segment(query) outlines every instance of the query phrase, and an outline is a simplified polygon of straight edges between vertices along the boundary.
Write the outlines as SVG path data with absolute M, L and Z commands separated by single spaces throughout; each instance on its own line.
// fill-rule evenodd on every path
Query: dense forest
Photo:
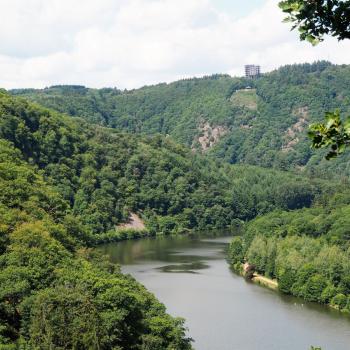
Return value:
M 224 325 L 241 337 L 239 344 L 247 344 L 248 336 L 256 339 L 246 347 L 261 347 L 261 339 L 268 338 L 273 348 L 277 332 L 285 345 L 285 334 L 297 337 L 313 332 L 318 336 L 326 326 L 316 321 L 318 312 L 294 329 L 293 309 L 283 305 L 283 314 L 273 320 L 269 312 L 278 313 L 268 302 L 265 309 L 246 291 L 232 290 L 232 278 L 222 254 L 236 273 L 286 294 L 333 308 L 333 314 L 350 313 L 350 93 L 350 65 L 336 65 L 325 60 L 312 63 L 288 65 L 261 75 L 259 66 L 250 78 L 218 74 L 127 90 L 111 87 L 98 89 L 77 85 L 56 85 L 40 89 L 0 89 L 0 350 L 192 350 L 193 344 L 184 319 L 168 314 L 165 306 L 145 287 L 124 270 L 101 252 L 111 242 L 117 242 L 123 254 L 130 248 L 141 258 L 133 265 L 145 272 L 174 273 L 157 284 L 171 289 L 172 295 L 191 303 L 198 296 L 201 334 L 215 334 L 230 347 Z M 16 6 L 4 6 L 4 24 L 12 33 L 0 52 L 5 69 L 3 83 L 7 86 L 36 84 L 55 79 L 77 81 L 83 72 L 94 85 L 118 75 L 124 84 L 175 74 L 185 63 L 182 56 L 196 58 L 196 52 L 208 50 L 206 37 L 219 40 L 212 55 L 196 71 L 228 65 L 223 56 L 235 47 L 226 43 L 243 29 L 253 57 L 261 51 L 252 38 L 262 26 L 255 19 L 260 14 L 275 15 L 268 1 L 255 9 L 242 6 L 237 17 L 231 19 L 226 4 L 193 4 L 174 14 L 175 22 L 165 23 L 167 8 L 161 3 L 146 7 L 140 1 L 128 7 L 90 4 L 82 12 L 78 3 L 73 10 L 56 1 L 53 5 L 32 4 L 30 12 Z M 350 39 L 350 0 L 277 1 L 288 23 L 298 31 L 300 39 L 316 45 L 329 35 L 339 40 Z M 210 270 L 208 284 L 195 285 L 223 303 L 224 311 L 214 302 L 214 312 L 203 312 L 211 303 L 190 290 L 192 279 L 204 276 L 204 269 Z M 272 22 L 257 45 L 276 49 L 284 34 L 271 35 Z M 147 61 L 129 60 L 130 50 L 108 50 L 112 42 L 138 53 L 157 52 L 157 59 L 150 54 Z M 140 243 L 155 243 L 158 247 L 145 250 L 136 244 L 127 248 L 119 241 L 150 237 Z M 226 239 L 192 239 L 206 232 L 231 234 L 227 251 Z M 344 328 L 332 327 L 332 346 L 336 346 Z M 178 237 L 186 247 L 167 238 L 164 245 L 159 243 L 166 235 L 190 235 Z M 181 46 L 180 55 L 169 61 L 167 51 Z M 23 36 L 21 30 L 33 21 L 34 13 L 38 22 Z M 202 327 L 204 318 L 216 322 L 219 328 Z M 98 42 L 101 55 L 92 54 L 90 42 Z M 175 273 L 191 273 L 182 285 Z M 187 51 L 190 40 L 198 41 L 198 49 Z M 204 262 L 219 260 L 224 271 Z M 154 255 L 158 260 L 149 260 L 152 267 L 148 270 L 145 257 Z M 225 287 L 222 271 L 226 272 L 230 284 Z M 289 41 L 287 51 L 292 47 L 297 51 L 301 48 Z M 175 283 L 186 292 L 184 296 L 174 288 Z M 267 328 L 260 315 L 268 315 Z M 229 309 L 232 297 L 239 301 Z M 242 303 L 245 297 L 251 309 Z M 11 28 L 8 23 L 22 24 Z M 37 33 L 45 33 L 39 41 Z
M 12 94 L 21 95 L 45 106 L 70 115 L 82 117 L 91 122 L 136 133 L 169 135 L 178 142 L 232 163 L 242 163 L 298 171 L 304 171 L 315 176 L 330 177 L 335 172 L 346 176 L 350 174 L 348 154 L 343 160 L 338 159 L 330 164 L 325 161 L 322 152 L 315 152 L 310 149 L 307 137 L 307 127 L 310 123 L 322 120 L 325 111 L 338 108 L 346 114 L 350 112 L 350 97 L 348 89 L 350 82 L 350 66 L 341 66 L 322 61 L 311 64 L 303 64 L 286 66 L 270 73 L 263 74 L 258 80 L 248 80 L 244 78 L 233 78 L 227 75 L 216 75 L 179 81 L 169 84 L 162 84 L 129 91 L 121 91 L 117 89 L 89 89 L 82 86 L 55 86 L 41 90 L 28 89 L 11 91 Z
M 331 196 L 327 195 L 315 202 L 311 208 L 306 208 L 293 211 L 275 211 L 249 222 L 244 229 L 243 237 L 235 237 L 231 243 L 229 257 L 234 269 L 241 270 L 243 262 L 249 262 L 257 272 L 270 278 L 277 279 L 280 291 L 301 297 L 307 300 L 330 305 L 343 311 L 350 312 L 350 191 L 345 191 Z
M 36 118 L 38 111 L 22 103 L 8 100 L 5 108 L 4 101 L 7 97 L 1 96 L 1 129 L 4 133 L 4 122 L 8 121 L 17 132 L 16 148 L 13 142 L 1 138 L 0 143 L 0 335 L 0 349 L 191 349 L 190 339 L 186 338 L 182 320 L 172 318 L 165 313 L 165 307 L 161 304 L 142 286 L 130 277 L 121 274 L 119 267 L 110 263 L 82 245 L 86 239 L 83 224 L 70 208 L 70 203 L 51 182 L 35 162 L 42 165 L 54 159 L 53 148 L 45 149 L 45 154 L 34 148 L 35 135 L 28 132 L 23 121 L 27 118 L 32 127 L 38 126 Z M 41 111 L 42 125 L 49 125 L 49 113 Z M 15 119 L 10 118 L 18 112 L 23 116 L 21 127 Z M 65 152 L 74 151 L 66 144 Z
M 131 238 L 135 235 L 120 237 L 114 226 L 127 221 L 130 212 L 137 212 L 145 222 L 148 234 L 184 233 L 190 230 L 229 228 L 273 210 L 292 210 L 310 206 L 314 201 L 322 198 L 324 193 L 335 193 L 339 185 L 275 170 L 269 170 L 247 165 L 230 165 L 224 162 L 207 158 L 175 143 L 169 137 L 133 135 L 91 124 L 81 119 L 62 115 L 8 94 L 3 90 L 0 94 L 0 229 L 0 343 L 3 349 L 36 348 L 165 349 L 191 349 L 190 339 L 186 338 L 183 321 L 166 315 L 164 306 L 132 278 L 122 274 L 119 269 L 89 248 L 99 242 L 111 239 Z
M 276 208 L 293 209 L 310 206 L 315 196 L 330 187 L 325 181 L 308 179 L 299 175 L 247 166 L 233 166 L 198 155 L 166 138 L 160 136 L 144 137 L 122 133 L 115 130 L 97 127 L 80 120 L 63 116 L 2 93 L 0 97 L 1 118 L 0 123 L 0 137 L 9 142 L 20 151 L 23 159 L 40 170 L 47 181 L 52 184 L 70 205 L 71 214 L 78 218 L 90 234 L 101 234 L 113 229 L 116 224 L 126 221 L 130 212 L 138 212 L 144 218 L 150 231 L 161 233 L 174 233 L 194 229 L 226 228 L 237 225 L 240 220 L 247 220 Z

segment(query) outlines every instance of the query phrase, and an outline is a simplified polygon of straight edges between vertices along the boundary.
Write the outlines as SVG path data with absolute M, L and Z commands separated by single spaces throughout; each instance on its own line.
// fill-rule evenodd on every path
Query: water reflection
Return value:
M 168 272 L 177 273 L 198 273 L 198 270 L 206 269 L 210 266 L 200 261 L 197 262 L 188 263 L 173 265 L 167 265 L 160 267 L 156 268 L 160 271 L 170 273 Z
M 130 241 L 107 245 L 101 248 L 105 253 L 109 254 L 112 260 L 121 264 L 124 272 L 131 274 L 153 292 L 167 306 L 168 312 L 175 316 L 182 316 L 186 318 L 190 336 L 196 340 L 194 345 L 197 350 L 309 350 L 311 345 L 322 345 L 322 350 L 350 350 L 350 319 L 336 311 L 317 304 L 307 303 L 300 299 L 283 295 L 244 280 L 231 271 L 225 260 L 227 245 L 231 238 L 226 235 L 219 234 L 215 236 L 203 235 L 168 237 Z
M 223 255 L 221 250 L 210 250 L 213 244 L 220 248 L 225 249 L 230 239 L 229 235 L 222 236 L 216 239 L 202 238 L 202 235 L 205 237 L 213 237 L 209 234 L 194 234 L 189 236 L 160 236 L 156 238 L 152 238 L 108 244 L 102 247 L 101 250 L 110 256 L 112 261 L 116 262 L 122 265 L 129 265 L 138 264 L 145 260 L 161 261 L 179 263 L 189 263 L 193 261 L 199 261 L 204 259 L 221 259 Z

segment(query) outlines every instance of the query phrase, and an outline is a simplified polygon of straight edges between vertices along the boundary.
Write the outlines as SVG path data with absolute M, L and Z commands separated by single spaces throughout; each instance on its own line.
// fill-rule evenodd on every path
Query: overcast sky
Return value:
M 338 43 L 335 39 L 330 39 L 315 48 L 307 43 L 299 41 L 297 32 L 290 32 L 288 24 L 281 23 L 284 16 L 277 6 L 278 0 L 58 0 L 0 0 L 0 87 L 8 88 L 29 87 L 40 88 L 56 84 L 77 84 L 95 87 L 135 88 L 160 82 L 168 82 L 183 78 L 219 73 L 242 76 L 244 63 L 260 64 L 265 72 L 286 64 L 326 59 L 336 63 L 350 63 L 350 41 Z

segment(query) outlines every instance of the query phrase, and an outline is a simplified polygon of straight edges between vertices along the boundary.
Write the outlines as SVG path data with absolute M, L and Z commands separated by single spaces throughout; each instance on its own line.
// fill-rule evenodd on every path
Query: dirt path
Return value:
M 122 228 L 129 229 L 142 230 L 146 228 L 144 223 L 142 219 L 135 213 L 131 213 L 129 217 L 129 222 L 117 226 L 116 228 Z

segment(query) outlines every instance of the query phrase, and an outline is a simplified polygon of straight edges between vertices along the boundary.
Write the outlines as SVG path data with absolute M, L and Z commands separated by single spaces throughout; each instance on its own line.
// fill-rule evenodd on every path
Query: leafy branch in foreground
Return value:
M 283 12 L 288 14 L 284 21 L 293 23 L 292 30 L 298 28 L 301 40 L 306 40 L 315 45 L 323 40 L 324 35 L 331 35 L 339 40 L 350 39 L 350 1 L 334 0 L 285 0 L 278 3 Z M 350 142 L 350 116 L 343 122 L 340 117 L 340 111 L 326 112 L 326 123 L 321 123 L 310 125 L 309 137 L 312 139 L 312 148 L 325 148 L 330 147 L 330 150 L 326 156 L 326 160 L 336 157 L 343 152 Z
M 279 6 L 282 10 L 284 12 L 288 14 L 284 21 L 293 23 L 292 30 L 298 28 L 301 40 L 306 40 L 315 45 L 322 41 L 324 35 L 331 35 L 335 37 L 339 40 L 348 39 L 350 38 L 350 1 L 332 0 L 309 0 L 305 1 L 301 0 L 287 0 L 285 1 L 280 1 Z
M 350 143 L 350 115 L 345 121 L 341 121 L 340 112 L 341 111 L 337 110 L 333 112 L 327 112 L 325 116 L 327 122 L 323 123 L 318 123 L 310 125 L 310 129 L 308 134 L 312 142 L 312 147 L 317 149 L 322 148 L 330 148 L 330 149 L 326 156 L 327 160 L 334 158 L 343 153 L 346 148 Z

